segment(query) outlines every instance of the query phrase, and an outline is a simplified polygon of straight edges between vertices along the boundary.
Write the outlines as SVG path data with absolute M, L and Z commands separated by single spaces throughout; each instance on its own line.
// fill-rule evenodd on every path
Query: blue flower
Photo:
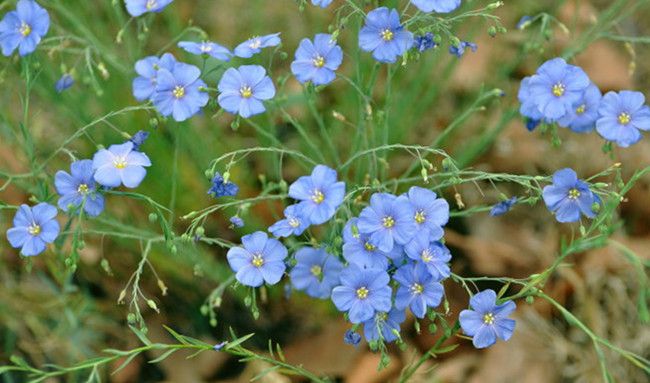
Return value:
M 490 211 L 489 215 L 492 216 L 499 216 L 507 213 L 517 201 L 518 197 L 514 196 L 516 197 L 511 197 L 511 198 L 504 201 L 502 201 L 494 205 Z
M 527 129 L 530 131 L 534 130 L 536 126 L 540 123 L 544 116 L 539 110 L 535 98 L 531 94 L 531 83 L 532 77 L 527 77 L 522 80 L 518 93 L 518 99 L 521 104 L 519 113 L 528 119 L 526 120 L 531 122 L 529 125 L 527 121 Z
M 56 82 L 55 87 L 55 91 L 56 89 L 57 93 L 61 93 L 69 88 L 74 84 L 74 80 L 72 76 L 70 74 L 66 73 L 61 76 L 61 78 Z
M 372 53 L 375 60 L 385 63 L 393 63 L 413 45 L 414 40 L 412 34 L 403 28 L 400 22 L 398 12 L 394 9 L 389 9 L 385 7 L 380 7 L 368 13 L 365 22 L 365 26 L 359 31 L 359 44 L 362 50 Z
M 592 206 L 600 201 L 598 197 L 589 189 L 588 184 L 577 178 L 577 174 L 571 168 L 565 168 L 554 173 L 553 178 L 553 184 L 545 186 L 543 190 L 543 198 L 546 205 L 549 210 L 555 213 L 557 221 L 564 223 L 578 221 L 581 213 L 589 218 L 593 218 L 597 215 L 592 211 Z
M 311 247 L 304 247 L 295 252 L 295 258 L 297 263 L 290 273 L 292 285 L 298 290 L 304 291 L 308 295 L 315 298 L 326 299 L 330 297 L 332 289 L 339 284 L 339 277 L 344 265 L 334 256 L 328 253 L 323 249 L 315 249 Z
M 243 236 L 242 241 L 243 247 L 234 247 L 229 250 L 227 254 L 227 258 L 230 266 L 236 273 L 236 279 L 243 285 L 254 287 L 259 287 L 265 282 L 270 285 L 277 284 L 282 277 L 286 268 L 284 260 L 287 257 L 288 251 L 278 240 L 268 237 L 266 233 L 259 231 L 252 234 Z
M 436 281 L 423 263 L 412 263 L 400 267 L 395 273 L 393 277 L 400 285 L 397 291 L 395 299 L 395 307 L 401 311 L 409 307 L 413 313 L 418 318 L 424 318 L 428 307 L 437 307 L 441 302 L 444 291 L 443 285 Z
M 221 351 L 228 343 L 227 341 L 223 341 L 219 343 L 218 343 L 213 346 L 213 350 L 216 351 Z
M 150 134 L 147 132 L 141 130 L 137 132 L 128 140 L 133 143 L 133 150 L 136 151 L 140 151 L 140 146 L 144 144 L 145 140 L 146 141 Z
M 349 320 L 353 323 L 359 323 L 364 322 L 372 318 L 376 312 L 388 312 L 391 307 L 391 299 L 392 291 L 389 286 L 390 278 L 388 274 L 383 270 L 379 269 L 362 269 L 355 265 L 351 264 L 341 272 L 340 278 L 341 284 L 333 289 L 331 298 L 339 311 L 348 312 Z
M 240 228 L 244 226 L 244 222 L 241 218 L 237 216 L 234 216 L 229 219 L 230 223 L 231 221 L 232 227 Z
M 178 43 L 179 47 L 192 54 L 197 55 L 207 55 L 219 60 L 224 61 L 229 61 L 232 55 L 229 49 L 219 44 L 213 42 L 205 41 L 200 43 L 187 41 L 182 41 Z
M 272 99 L 275 95 L 275 87 L 270 77 L 266 75 L 266 71 L 263 67 L 256 65 L 244 65 L 237 68 L 229 68 L 223 75 L 218 85 L 218 89 L 220 93 L 218 97 L 218 102 L 221 107 L 228 112 L 234 114 L 239 114 L 241 117 L 248 118 L 254 115 L 262 113 L 266 110 L 262 101 Z
M 507 318 L 516 308 L 515 302 L 508 301 L 500 305 L 496 305 L 496 293 L 492 290 L 485 290 L 471 297 L 470 302 L 471 310 L 463 310 L 460 314 L 459 319 L 461 327 L 466 335 L 473 337 L 473 346 L 479 349 L 488 347 L 496 343 L 497 338 L 507 341 L 512 336 L 515 326 L 515 320 Z
M 363 268 L 373 268 L 386 270 L 389 265 L 388 259 L 392 259 L 394 264 L 399 264 L 403 257 L 403 246 L 395 245 L 391 251 L 387 253 L 381 251 L 375 246 L 370 243 L 369 236 L 359 233 L 357 225 L 358 218 L 352 218 L 346 224 L 343 231 L 343 238 L 344 242 L 343 249 L 343 256 L 348 262 Z
M 411 3 L 415 6 L 420 10 L 427 13 L 434 11 L 438 13 L 448 13 L 453 11 L 458 8 L 461 4 L 461 0 L 411 0 Z
M 300 235 L 309 227 L 310 223 L 309 219 L 304 216 L 303 209 L 298 205 L 289 205 L 284 211 L 285 218 L 275 223 L 269 227 L 269 231 L 275 236 L 279 238 L 284 237 L 288 237 L 292 235 Z
M 421 187 L 413 186 L 408 190 L 408 199 L 415 211 L 413 218 L 416 224 L 417 230 L 415 235 L 428 237 L 433 241 L 438 240 L 443 237 L 444 231 L 442 227 L 449 221 L 449 205 L 445 199 L 437 197 L 436 193 L 430 190 Z
M 419 35 L 415 36 L 414 41 L 414 48 L 421 52 L 437 47 L 438 45 L 434 40 L 434 36 L 432 32 L 428 32 L 423 35 Z
M 465 52 L 465 48 L 470 48 L 472 52 L 476 52 L 478 48 L 477 44 L 470 42 L 465 41 L 461 41 L 458 46 L 452 45 L 449 48 L 449 53 L 458 57 L 458 58 L 462 57 Z
M 644 104 L 646 99 L 643 94 L 639 92 L 629 91 L 622 91 L 618 93 L 614 92 L 609 92 L 603 97 L 598 111 L 599 117 L 596 123 L 596 130 L 605 139 L 613 142 L 622 147 L 627 147 L 639 141 L 643 137 L 638 130 L 650 131 L 650 108 Z
M 296 200 L 303 201 L 298 205 L 302 215 L 308 219 L 311 224 L 316 225 L 322 224 L 332 218 L 343 201 L 345 196 L 345 182 L 337 182 L 337 171 L 324 165 L 316 165 L 310 176 L 302 176 L 290 185 L 288 195 Z
M 539 115 L 524 114 L 528 117 L 541 120 L 538 116 L 549 122 L 554 122 L 565 116 L 582 98 L 585 91 L 591 84 L 590 79 L 582 69 L 576 66 L 567 64 L 563 58 L 556 58 L 546 62 L 538 68 L 537 73 L 529 78 L 530 80 L 522 82 L 522 86 L 527 86 L 528 92 L 520 93 L 528 107 L 536 109 Z
M 361 336 L 356 332 L 351 330 L 347 330 L 344 335 L 344 342 L 351 345 L 356 346 L 360 343 L 361 339 Z
M 516 29 L 521 30 L 525 29 L 530 23 L 530 22 L 532 19 L 532 17 L 528 15 L 523 15 L 516 25 Z
M 199 78 L 201 74 L 200 69 L 195 66 L 183 63 L 177 62 L 170 71 L 164 68 L 159 69 L 156 78 L 156 86 L 152 101 L 157 110 L 164 116 L 173 116 L 174 120 L 179 121 L 183 121 L 191 117 L 200 111 L 207 103 L 209 99 L 208 93 L 202 89 L 206 87 L 205 82 Z
M 558 120 L 558 125 L 569 128 L 573 131 L 579 133 L 589 132 L 594 129 L 596 121 L 599 116 L 598 110 L 602 98 L 602 94 L 597 86 L 592 83 L 585 91 L 581 99 L 574 106 L 574 107 L 568 110 L 566 115 Z
M 7 231 L 7 238 L 13 248 L 21 248 L 21 254 L 24 256 L 31 256 L 38 255 L 46 249 L 47 243 L 53 243 L 59 233 L 60 228 L 58 223 L 55 218 L 57 214 L 57 209 L 52 205 L 45 203 L 41 203 L 31 208 L 26 204 L 21 205 L 13 219 L 13 227 Z
M 148 12 L 152 12 L 157 13 L 162 11 L 168 5 L 174 1 L 172 0 L 125 0 L 126 6 L 128 12 L 131 16 L 136 17 Z
M 420 236 L 416 236 L 410 243 L 405 246 L 406 255 L 413 260 L 423 263 L 429 272 L 436 281 L 439 281 L 448 277 L 452 273 L 448 264 L 451 259 L 451 253 L 448 248 L 439 242 L 430 242 L 426 237 Z
M 226 181 L 222 175 L 218 172 L 216 172 L 211 182 L 212 184 L 209 190 L 208 189 L 208 194 L 216 198 L 227 196 L 235 196 L 239 191 L 239 187 L 235 184 L 229 181 Z
M 320 6 L 321 8 L 325 8 L 329 6 L 332 2 L 334 0 L 311 0 L 312 5 Z
M 316 86 L 328 84 L 334 80 L 336 76 L 334 72 L 341 65 L 343 58 L 343 53 L 341 48 L 336 43 L 331 34 L 316 34 L 313 42 L 306 38 L 302 40 L 295 53 L 295 59 L 291 65 L 292 72 L 301 84 L 310 81 Z
M 172 54 L 166 53 L 160 58 L 153 56 L 147 57 L 136 62 L 135 67 L 135 71 L 139 76 L 135 78 L 132 83 L 133 94 L 136 99 L 141 102 L 149 99 L 153 96 L 156 89 L 158 70 L 162 68 L 167 70 L 172 71 L 177 61 Z
M 368 342 L 378 341 L 381 340 L 388 343 L 392 342 L 398 339 L 398 335 L 400 331 L 400 324 L 405 321 L 406 315 L 404 310 L 393 309 L 388 312 L 378 312 L 371 318 L 363 323 L 364 327 L 364 336 Z
M 406 196 L 397 197 L 393 195 L 385 193 L 376 193 L 372 195 L 369 206 L 363 209 L 359 217 L 358 224 L 359 233 L 370 235 L 369 242 L 383 252 L 390 252 L 396 243 L 400 245 L 404 245 L 410 241 L 418 231 L 418 227 L 415 220 L 415 210 Z
M 18 48 L 19 56 L 25 56 L 33 52 L 36 48 L 49 29 L 50 21 L 47 11 L 32 0 L 19 0 L 15 11 L 8 12 L 0 22 L 0 44 L 4 56 L 10 56 Z
M 57 192 L 61 197 L 58 202 L 59 209 L 68 212 L 69 206 L 80 207 L 83 203 L 83 208 L 86 213 L 91 216 L 97 216 L 104 210 L 104 196 L 97 192 L 97 188 L 93 177 L 94 173 L 92 160 L 80 160 L 72 163 L 70 167 L 70 174 L 64 171 L 58 171 L 55 176 L 55 185 Z
M 145 167 L 151 166 L 151 162 L 147 155 L 141 152 L 133 150 L 133 143 L 129 141 L 119 145 L 112 145 L 107 149 L 102 149 L 95 153 L 93 160 L 94 180 L 102 186 L 111 187 L 117 187 L 122 184 L 128 188 L 135 188 L 140 184 L 146 175 L 146 171 Z
M 529 118 L 527 118 L 525 119 L 526 125 L 526 129 L 531 132 L 537 128 L 541 122 L 541 120 L 537 120 Z
M 249 58 L 256 54 L 260 53 L 262 48 L 277 46 L 281 43 L 280 33 L 276 33 L 263 36 L 257 36 L 243 42 L 236 47 L 234 51 L 234 55 L 238 57 L 245 58 Z

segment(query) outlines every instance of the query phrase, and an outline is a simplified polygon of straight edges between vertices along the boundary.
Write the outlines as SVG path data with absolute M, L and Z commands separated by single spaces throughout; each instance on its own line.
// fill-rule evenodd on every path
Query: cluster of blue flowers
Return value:
M 139 151 L 140 146 L 149 134 L 140 130 L 129 141 L 118 145 L 112 145 L 107 149 L 100 149 L 94 154 L 93 159 L 77 160 L 70 165 L 70 173 L 61 170 L 56 173 L 54 181 L 56 190 L 59 195 L 58 206 L 62 211 L 72 214 L 79 214 L 83 211 L 86 216 L 97 217 L 104 210 L 105 202 L 103 191 L 123 185 L 128 188 L 136 188 L 143 180 L 146 174 L 146 167 L 151 166 L 151 162 L 147 155 Z M 22 204 L 13 219 L 14 226 L 7 231 L 7 237 L 13 248 L 20 248 L 22 256 L 34 256 L 43 252 L 49 243 L 53 243 L 59 234 L 60 227 L 56 220 L 57 208 L 44 202 L 32 207 Z
M 640 130 L 650 130 L 650 108 L 645 103 L 645 96 L 639 92 L 626 90 L 618 92 L 609 92 L 603 96 L 600 90 L 580 67 L 566 63 L 563 58 L 556 58 L 548 61 L 538 68 L 536 74 L 523 79 L 518 96 L 521 103 L 520 113 L 528 119 L 527 127 L 532 130 L 540 123 L 554 123 L 580 133 L 590 132 L 595 129 L 605 140 L 613 142 L 622 147 L 627 147 L 639 141 L 642 137 Z

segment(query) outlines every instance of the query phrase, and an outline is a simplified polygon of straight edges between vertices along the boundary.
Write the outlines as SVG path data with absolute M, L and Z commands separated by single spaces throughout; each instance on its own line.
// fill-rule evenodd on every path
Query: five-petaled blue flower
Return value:
M 33 52 L 36 48 L 49 29 L 50 21 L 47 11 L 32 0 L 19 0 L 15 11 L 8 12 L 0 22 L 0 44 L 3 56 L 9 56 L 18 48 L 19 56 L 25 56 Z
M 471 310 L 463 310 L 460 314 L 459 319 L 461 327 L 466 335 L 473 337 L 473 344 L 476 348 L 480 349 L 488 347 L 496 343 L 497 338 L 507 341 L 512 335 L 515 328 L 515 320 L 507 318 L 516 308 L 515 302 L 508 301 L 500 305 L 496 304 L 497 294 L 492 290 L 486 290 L 474 295 L 470 300 Z
M 374 316 L 363 323 L 364 329 L 364 334 L 366 341 L 370 342 L 382 340 L 387 343 L 393 342 L 399 338 L 398 335 L 400 331 L 400 324 L 406 320 L 405 310 L 393 309 L 388 312 L 377 312 Z
M 400 285 L 396 293 L 395 300 L 395 307 L 400 310 L 405 310 L 408 306 L 417 318 L 424 318 L 428 307 L 437 307 L 441 302 L 444 291 L 443 285 L 435 280 L 423 263 L 412 263 L 400 267 L 395 273 L 393 277 Z
M 530 108 L 536 109 L 540 117 L 549 122 L 555 122 L 564 116 L 576 106 L 591 83 L 590 79 L 582 69 L 576 66 L 567 64 L 563 58 L 556 58 L 546 62 L 539 67 L 535 75 L 531 76 L 530 80 L 522 82 L 522 86 L 527 87 L 527 91 L 520 92 L 520 100 Z M 536 119 L 541 119 L 530 110 L 525 116 Z
M 166 52 L 162 57 L 150 56 L 136 62 L 135 67 L 135 71 L 139 76 L 135 78 L 132 83 L 133 94 L 136 99 L 141 102 L 149 99 L 153 96 L 156 89 L 158 69 L 165 69 L 172 72 L 177 61 L 172 54 Z
M 310 223 L 309 219 L 304 216 L 303 209 L 298 205 L 290 205 L 284 209 L 284 219 L 278 221 L 269 227 L 269 231 L 275 236 L 279 238 L 294 235 L 300 235 L 309 227 Z
M 244 226 L 244 222 L 243 219 L 238 216 L 234 216 L 229 219 L 230 223 L 231 221 L 232 227 L 239 228 L 243 227 Z
M 218 85 L 218 89 L 220 93 L 218 97 L 218 102 L 221 107 L 228 112 L 234 114 L 239 114 L 241 117 L 248 118 L 254 115 L 262 113 L 266 110 L 262 101 L 272 99 L 275 95 L 275 87 L 270 77 L 266 75 L 266 70 L 262 67 L 258 65 L 244 65 L 237 68 L 229 68 L 223 75 Z
M 478 45 L 474 43 L 465 41 L 461 41 L 458 45 L 451 45 L 449 48 L 449 53 L 458 57 L 459 58 L 463 56 L 466 48 L 470 48 L 471 52 L 476 52 L 478 48 Z
M 508 199 L 500 202 L 494 205 L 490 211 L 489 215 L 492 216 L 499 216 L 507 213 L 517 201 L 518 197 L 515 196 Z
M 364 27 L 359 31 L 359 44 L 362 50 L 372 53 L 375 60 L 385 63 L 393 63 L 413 45 L 414 41 L 413 35 L 401 25 L 398 12 L 394 9 L 389 9 L 385 7 L 381 7 L 372 11 L 367 14 Z
M 578 221 L 581 213 L 589 218 L 593 218 L 597 215 L 592 209 L 593 205 L 601 200 L 589 189 L 588 184 L 583 181 L 578 179 L 576 172 L 569 168 L 565 168 L 554 173 L 553 178 L 553 184 L 545 186 L 543 190 L 543 199 L 548 209 L 555 213 L 557 221 L 564 223 Z
M 296 289 L 303 291 L 308 295 L 315 298 L 326 299 L 330 297 L 332 289 L 340 283 L 340 274 L 343 268 L 342 263 L 334 256 L 326 252 L 325 249 L 317 249 L 310 247 L 303 247 L 295 253 L 296 264 L 290 273 L 291 282 Z
M 411 3 L 415 6 L 420 10 L 427 13 L 431 12 L 444 13 L 448 13 L 453 11 L 459 7 L 461 3 L 461 0 L 411 0 Z
M 434 36 L 432 32 L 428 32 L 423 35 L 416 35 L 414 38 L 414 48 L 421 52 L 437 47 L 438 44 L 434 41 Z
M 222 61 L 229 61 L 232 55 L 229 49 L 217 43 L 209 41 L 197 42 L 186 41 L 182 41 L 178 43 L 179 47 L 192 54 L 197 55 L 206 55 Z
M 390 258 L 394 264 L 399 264 L 403 258 L 403 246 L 395 245 L 391 251 L 387 253 L 380 250 L 369 242 L 369 236 L 359 233 L 357 225 L 358 218 L 352 218 L 346 224 L 343 230 L 343 257 L 351 264 L 355 264 L 360 267 L 367 268 L 388 269 Z
M 259 231 L 252 234 L 243 236 L 242 241 L 243 247 L 234 247 L 229 250 L 227 254 L 227 258 L 230 266 L 236 273 L 236 279 L 243 285 L 254 287 L 259 287 L 265 282 L 270 285 L 276 284 L 282 277 L 286 268 L 284 261 L 288 253 L 287 249 L 278 240 L 268 237 L 266 233 Z
M 280 33 L 276 33 L 263 36 L 257 36 L 247 40 L 239 44 L 234 50 L 234 55 L 238 57 L 245 58 L 249 58 L 256 54 L 260 53 L 262 48 L 277 46 L 281 43 Z
M 418 227 L 414 218 L 416 213 L 413 207 L 406 196 L 397 197 L 391 194 L 383 193 L 376 193 L 371 196 L 370 205 L 362 210 L 357 225 L 360 233 L 369 235 L 369 242 L 383 252 L 390 252 L 396 243 L 400 245 L 405 245 L 414 237 L 418 230 Z
M 61 197 L 58 202 L 59 209 L 67 212 L 70 206 L 77 207 L 83 206 L 84 211 L 90 216 L 97 216 L 104 210 L 104 196 L 98 192 L 94 178 L 93 160 L 80 160 L 72 163 L 70 167 L 70 174 L 64 171 L 58 171 L 55 176 L 55 185 L 57 192 Z
M 74 83 L 74 79 L 70 74 L 66 73 L 65 72 L 57 81 L 55 85 L 55 89 L 57 93 L 61 93 L 66 90 L 70 88 Z
M 55 218 L 57 214 L 57 209 L 52 205 L 45 203 L 41 203 L 31 208 L 24 204 L 20 206 L 13 220 L 13 227 L 7 231 L 7 238 L 13 248 L 21 248 L 21 254 L 25 256 L 31 256 L 38 255 L 46 249 L 47 243 L 52 243 L 58 235 L 60 228 L 58 223 Z
M 295 59 L 291 65 L 292 72 L 301 84 L 310 81 L 316 86 L 328 84 L 334 80 L 336 76 L 334 72 L 341 65 L 343 58 L 343 53 L 341 48 L 336 43 L 331 34 L 316 34 L 313 42 L 306 38 L 302 40 L 295 53 Z
M 417 228 L 416 235 L 428 236 L 433 241 L 438 240 L 443 237 L 444 232 L 442 227 L 449 221 L 449 205 L 447 201 L 441 198 L 437 198 L 436 192 L 421 187 L 413 186 L 408 190 L 408 200 L 416 211 L 413 217 Z
M 164 116 L 173 116 L 174 120 L 179 121 L 183 121 L 191 117 L 200 111 L 207 103 L 209 99 L 208 93 L 203 89 L 207 86 L 204 81 L 200 79 L 201 72 L 199 68 L 195 66 L 179 62 L 176 62 L 171 70 L 163 68 L 159 69 L 156 78 L 156 86 L 152 101 L 157 110 Z
M 627 91 L 622 91 L 618 93 L 614 92 L 609 92 L 603 97 L 598 110 L 599 117 L 596 123 L 596 130 L 605 139 L 613 142 L 622 147 L 627 147 L 639 141 L 643 137 L 638 130 L 650 131 L 650 107 L 644 105 L 645 101 L 645 97 L 641 92 Z
M 133 150 L 133 143 L 128 141 L 118 145 L 112 145 L 107 149 L 102 149 L 95 153 L 93 160 L 94 180 L 102 186 L 111 187 L 117 187 L 122 184 L 128 188 L 135 188 L 140 184 L 146 175 L 146 171 L 145 167 L 151 166 L 151 162 L 147 155 L 141 152 Z
M 596 121 L 599 116 L 598 112 L 602 97 L 602 95 L 597 85 L 591 84 L 585 91 L 581 99 L 574 106 L 574 107 L 568 110 L 565 116 L 558 120 L 558 125 L 569 128 L 573 131 L 579 133 L 589 132 L 594 129 Z
M 429 272 L 437 282 L 450 276 L 451 272 L 448 262 L 451 260 L 451 253 L 448 248 L 439 242 L 430 242 L 426 237 L 420 236 L 416 236 L 410 243 L 406 245 L 404 249 L 408 257 L 417 262 L 424 264 Z
M 208 194 L 216 198 L 227 196 L 235 196 L 239 191 L 239 187 L 235 184 L 229 181 L 230 180 L 226 181 L 222 175 L 218 172 L 216 172 L 211 182 L 211 186 L 209 190 L 208 189 Z
M 157 13 L 162 11 L 168 5 L 174 1 L 172 0 L 125 0 L 127 10 L 130 15 L 134 17 L 137 17 L 145 13 L 152 12 Z
M 344 342 L 351 345 L 356 346 L 360 343 L 361 339 L 361 336 L 356 332 L 351 330 L 347 330 L 344 335 Z
M 355 265 L 351 264 L 341 272 L 340 277 L 341 285 L 336 287 L 332 290 L 332 300 L 339 311 L 348 312 L 349 320 L 353 323 L 359 323 L 364 322 L 372 318 L 376 312 L 388 312 L 391 307 L 391 299 L 392 291 L 389 286 L 390 278 L 386 271 L 379 269 L 362 269 Z
M 297 200 L 302 201 L 297 208 L 300 209 L 301 215 L 307 218 L 311 224 L 316 225 L 322 224 L 332 218 L 343 201 L 345 196 L 345 182 L 337 182 L 337 171 L 324 165 L 316 165 L 310 176 L 302 176 L 290 185 L 288 195 Z
M 333 0 L 311 0 L 312 5 L 320 6 L 321 8 L 325 8 L 331 4 Z

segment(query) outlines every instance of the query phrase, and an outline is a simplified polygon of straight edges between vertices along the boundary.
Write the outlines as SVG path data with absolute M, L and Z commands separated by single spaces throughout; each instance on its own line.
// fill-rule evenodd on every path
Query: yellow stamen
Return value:
M 26 37 L 30 35 L 32 31 L 31 26 L 24 22 L 23 21 L 19 29 L 20 34 L 24 37 Z
M 421 254 L 421 260 L 425 263 L 431 262 L 433 259 L 433 257 L 429 249 L 428 248 L 424 250 L 423 250 Z
M 560 83 L 556 83 L 552 88 L 552 92 L 556 97 L 560 97 L 564 95 L 565 91 L 565 87 L 564 84 Z
M 393 217 L 391 216 L 387 216 L 382 219 L 382 223 L 385 228 L 391 228 L 395 225 L 395 221 Z
M 422 211 L 417 211 L 415 215 L 415 221 L 419 224 L 421 224 L 425 222 L 426 221 L 426 217 L 424 212 Z
M 312 195 L 311 198 L 314 203 L 319 204 L 323 202 L 325 197 L 324 198 L 324 194 L 319 190 L 315 190 Z
M 185 93 L 185 88 L 179 85 L 175 86 L 175 87 L 172 92 L 173 96 L 177 99 L 184 97 Z
M 87 184 L 83 184 L 83 183 L 79 185 L 78 188 L 77 192 L 82 195 L 86 195 L 89 191 L 89 188 Z
M 253 37 L 251 42 L 248 46 L 252 49 L 257 49 L 261 47 L 262 42 L 260 38 L 258 37 Z
M 153 9 L 157 4 L 157 0 L 148 0 L 146 4 L 146 9 L 149 10 Z
M 492 313 L 488 313 L 483 316 L 483 320 L 484 324 L 492 325 L 494 323 L 495 319 L 494 315 Z
M 251 260 L 252 265 L 258 268 L 259 268 L 264 265 L 264 260 L 261 254 L 255 254 L 253 257 L 252 262 Z
M 365 299 L 368 297 L 369 291 L 366 287 L 361 287 L 356 290 L 356 294 L 359 299 Z
M 293 217 L 288 219 L 289 226 L 293 227 L 291 228 L 296 228 L 300 226 L 300 222 L 297 218 Z
M 313 275 L 317 277 L 321 275 L 322 273 L 322 267 L 318 265 L 313 265 L 310 270 L 310 271 Z
M 575 188 L 573 188 L 569 190 L 569 199 L 575 200 L 579 198 L 581 194 L 579 190 Z
M 384 312 L 379 312 L 381 313 L 377 313 L 376 317 L 376 321 L 379 322 L 384 322 L 387 320 L 388 316 L 388 314 Z
M 28 233 L 33 236 L 35 236 L 39 235 L 41 231 L 41 227 L 38 225 L 34 223 L 32 225 L 28 227 Z
M 385 29 L 381 31 L 381 37 L 384 41 L 388 42 L 394 39 L 394 33 L 389 29 Z
M 127 165 L 126 159 L 124 158 L 115 158 L 113 163 L 114 163 L 115 168 L 120 169 L 124 169 Z
M 313 64 L 316 68 L 322 68 L 325 64 L 325 58 L 319 55 L 312 60 Z
M 631 119 L 630 113 L 624 112 L 618 116 L 618 120 L 621 125 L 626 125 L 630 123 Z
M 250 86 L 245 85 L 240 88 L 240 95 L 244 98 L 248 98 L 252 97 L 252 90 Z
M 373 251 L 377 248 L 376 247 L 368 242 L 367 241 L 364 245 L 365 250 L 368 251 Z
M 417 295 L 422 293 L 423 291 L 424 290 L 422 285 L 418 283 L 413 283 L 415 284 L 411 285 L 410 289 L 412 293 Z
M 586 109 L 586 105 L 585 104 L 581 104 L 576 110 L 576 113 L 577 115 L 581 115 L 585 113 Z

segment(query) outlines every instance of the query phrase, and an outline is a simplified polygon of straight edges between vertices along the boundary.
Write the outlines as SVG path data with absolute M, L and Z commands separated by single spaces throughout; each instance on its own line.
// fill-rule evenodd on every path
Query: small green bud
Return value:
M 129 313 L 127 316 L 127 322 L 132 325 L 135 324 L 136 320 L 136 315 L 133 313 Z
M 172 245 L 170 249 L 170 252 L 174 255 L 176 255 L 178 251 L 177 247 L 174 245 Z
M 209 310 L 208 306 L 204 304 L 200 307 L 200 311 L 203 316 L 207 316 L 209 311 Z
M 147 299 L 147 304 L 150 308 L 159 313 L 159 310 L 156 304 L 153 300 L 149 299 L 148 301 Z
M 534 302 L 534 297 L 532 296 L 527 296 L 525 300 L 527 304 L 533 304 Z
M 217 322 L 216 318 L 211 318 L 209 322 L 211 327 L 215 327 L 217 326 Z
M 492 26 L 488 28 L 488 34 L 492 37 L 496 37 L 497 33 L 497 30 L 495 26 Z
M 158 219 L 158 215 L 155 213 L 150 213 L 148 217 L 148 219 L 151 223 L 155 223 Z
M 205 231 L 204 227 L 200 226 L 195 230 L 195 234 L 200 237 L 203 237 L 205 233 Z
M 504 5 L 504 2 L 502 1 L 499 1 L 492 3 L 487 6 L 486 8 L 489 10 L 493 10 L 498 8 Z

